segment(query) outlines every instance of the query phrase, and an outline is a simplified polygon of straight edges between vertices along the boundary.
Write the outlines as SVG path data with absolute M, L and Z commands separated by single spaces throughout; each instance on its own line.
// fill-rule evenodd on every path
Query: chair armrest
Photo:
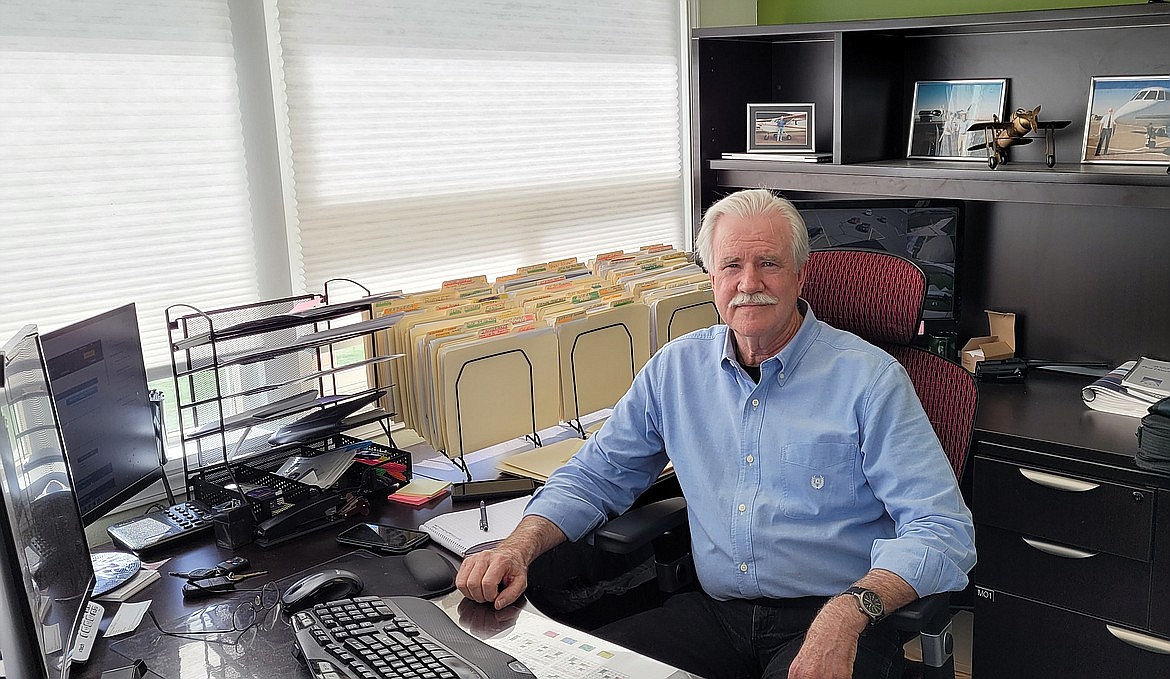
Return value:
M 890 617 L 893 625 L 898 629 L 911 632 L 935 632 L 942 629 L 949 623 L 951 618 L 950 607 L 950 592 L 941 592 L 922 597 L 893 612 Z
M 619 516 L 612 519 L 594 531 L 593 536 L 594 546 L 604 551 L 617 554 L 629 554 L 648 545 L 668 531 L 685 526 L 687 519 L 686 500 L 680 497 L 672 497 L 644 505 L 630 510 Z

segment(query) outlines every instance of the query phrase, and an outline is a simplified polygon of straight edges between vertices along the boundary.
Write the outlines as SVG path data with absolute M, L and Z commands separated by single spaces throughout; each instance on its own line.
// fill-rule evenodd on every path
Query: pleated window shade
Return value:
M 35 323 L 45 332 L 131 301 L 137 302 L 147 361 L 153 377 L 169 374 L 164 308 L 178 302 L 215 307 L 256 300 L 258 287 L 228 3 L 221 0 L 161 0 L 126 3 L 8 0 L 0 5 L 0 245 L 0 337 L 6 338 L 26 323 Z
M 681 23 L 679 0 L 560 2 L 473 0 L 321 3 L 315 0 L 279 0 L 269 28 L 278 38 L 277 68 L 286 92 L 277 114 L 287 116 L 287 171 L 295 190 L 295 208 L 289 216 L 293 259 L 302 263 L 300 286 L 317 291 L 332 277 L 353 278 L 374 291 L 428 289 L 444 280 L 472 274 L 500 275 L 526 264 L 662 242 L 685 246 L 680 97 Z

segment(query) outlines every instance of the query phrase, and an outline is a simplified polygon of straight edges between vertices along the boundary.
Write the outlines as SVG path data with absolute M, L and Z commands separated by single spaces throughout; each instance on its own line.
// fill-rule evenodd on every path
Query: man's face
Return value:
M 715 226 L 712 242 L 713 260 L 709 272 L 717 309 L 725 323 L 741 338 L 753 338 L 759 345 L 768 345 L 779 336 L 791 334 L 801 321 L 795 306 L 805 278 L 804 268 L 795 271 L 791 232 L 786 219 L 778 215 L 744 218 L 724 214 Z

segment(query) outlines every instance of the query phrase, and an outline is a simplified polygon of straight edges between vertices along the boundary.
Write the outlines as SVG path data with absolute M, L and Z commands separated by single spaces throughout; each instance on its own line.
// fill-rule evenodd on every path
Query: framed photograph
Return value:
M 967 128 L 976 123 L 1004 119 L 1007 79 L 981 79 L 975 80 L 919 81 L 915 83 L 907 158 L 986 161 L 987 153 L 983 145 L 983 133 L 970 133 Z M 973 145 L 980 145 L 974 150 L 967 150 Z
M 1090 86 L 1085 128 L 1082 163 L 1152 164 L 1170 164 L 1170 137 L 1167 130 L 1170 125 L 1170 76 L 1154 76 L 1092 77 Z
M 747 104 L 748 132 L 746 151 L 751 152 L 780 152 L 811 153 L 815 151 L 815 132 L 814 103 L 782 103 L 778 104 Z

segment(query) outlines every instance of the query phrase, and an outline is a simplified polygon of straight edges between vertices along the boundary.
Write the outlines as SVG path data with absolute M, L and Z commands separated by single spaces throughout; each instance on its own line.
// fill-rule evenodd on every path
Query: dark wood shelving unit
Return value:
M 791 25 L 706 28 L 693 30 L 691 44 L 693 211 L 697 223 L 705 206 L 737 188 L 770 187 L 794 198 L 942 198 L 966 202 L 959 266 L 961 314 L 954 328 L 964 337 L 986 334 L 985 308 L 1017 312 L 1018 350 L 1028 358 L 1117 362 L 1170 348 L 1170 265 L 1170 176 L 1165 165 L 1081 164 L 1089 86 L 1094 76 L 1170 75 L 1170 5 L 1161 3 L 1111 7 Z M 906 159 L 915 81 L 1006 77 L 1008 110 L 1042 105 L 1041 119 L 1074 121 L 1055 135 L 1056 167 L 1045 167 L 1043 140 L 1009 150 L 1009 162 L 992 171 L 983 160 L 941 161 Z M 748 103 L 813 102 L 816 107 L 815 150 L 833 153 L 830 164 L 721 158 L 723 153 L 745 151 Z

